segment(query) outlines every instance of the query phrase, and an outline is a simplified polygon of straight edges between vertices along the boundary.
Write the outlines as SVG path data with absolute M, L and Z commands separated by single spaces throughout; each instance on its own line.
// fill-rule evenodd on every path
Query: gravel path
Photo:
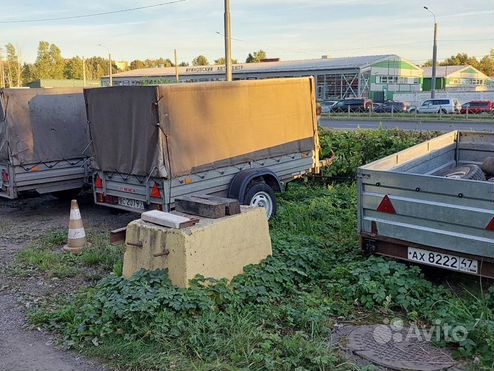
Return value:
M 21 278 L 9 276 L 9 269 L 17 254 L 33 240 L 49 230 L 67 228 L 70 202 L 57 200 L 51 196 L 44 196 L 14 201 L 0 199 L 0 371 L 14 370 L 33 371 L 69 371 L 73 370 L 88 371 L 99 371 L 105 368 L 87 360 L 73 352 L 66 351 L 56 347 L 51 336 L 41 331 L 27 329 L 25 310 L 48 293 L 52 296 L 68 290 L 73 291 L 74 287 L 63 282 L 27 275 Z M 78 198 L 85 229 L 91 231 L 105 231 L 124 226 L 130 221 L 136 218 L 136 214 L 127 213 L 113 214 L 110 209 L 94 206 L 91 195 L 86 194 Z

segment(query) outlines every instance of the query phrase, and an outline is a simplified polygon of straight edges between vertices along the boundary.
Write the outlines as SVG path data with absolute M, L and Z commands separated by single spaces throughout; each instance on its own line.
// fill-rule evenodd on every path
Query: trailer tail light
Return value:
M 391 214 L 396 214 L 396 211 L 388 195 L 385 195 L 378 207 L 377 210 L 379 212 Z
M 494 233 L 494 217 L 493 217 L 486 227 L 486 230 L 491 231 L 493 231 Z
M 96 175 L 95 182 L 95 186 L 97 189 L 101 189 L 103 188 L 103 184 L 102 179 L 98 176 L 100 175 Z
M 162 198 L 159 188 L 157 184 L 158 183 L 154 183 L 154 187 L 153 185 L 150 195 L 153 198 Z
M 3 168 L 1 174 L 2 178 L 2 182 L 4 183 L 8 183 L 9 181 L 9 176 L 8 172 L 4 169 Z

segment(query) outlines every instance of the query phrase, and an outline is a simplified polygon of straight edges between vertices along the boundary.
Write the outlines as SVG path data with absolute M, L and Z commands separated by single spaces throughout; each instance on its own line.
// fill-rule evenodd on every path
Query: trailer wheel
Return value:
M 459 179 L 463 179 L 480 180 L 485 181 L 486 179 L 484 174 L 480 167 L 474 164 L 468 164 L 460 166 L 442 172 L 437 175 L 443 176 L 448 178 Z
M 71 189 L 62 191 L 52 192 L 52 195 L 61 200 L 71 200 L 77 197 L 81 190 L 82 189 L 79 188 L 75 189 Z
M 263 182 L 254 183 L 248 188 L 244 198 L 243 204 L 253 206 L 262 207 L 266 209 L 268 219 L 272 219 L 275 215 L 277 210 L 277 206 L 276 197 L 274 191 L 270 186 Z

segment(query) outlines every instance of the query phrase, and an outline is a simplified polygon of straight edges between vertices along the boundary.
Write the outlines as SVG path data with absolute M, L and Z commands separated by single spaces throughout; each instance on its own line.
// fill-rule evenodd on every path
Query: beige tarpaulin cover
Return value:
M 217 82 L 162 85 L 155 87 L 116 87 L 85 90 L 88 117 L 93 145 L 94 160 L 93 165 L 94 169 L 137 175 L 170 176 L 174 177 L 193 173 L 197 171 L 280 155 L 316 149 L 315 135 L 317 131 L 313 78 L 292 78 L 251 81 Z
M 49 89 L 5 89 L 0 92 L 0 161 L 6 162 L 10 161 L 14 165 L 32 164 L 55 161 L 75 159 L 89 156 L 89 137 L 82 88 L 51 88 Z
M 244 158 L 245 160 L 314 149 L 314 134 L 317 129 L 314 112 L 313 80 L 308 78 L 284 79 L 186 84 L 162 85 L 158 87 L 160 123 L 166 135 L 170 158 L 170 167 L 174 176 L 187 174 L 210 164 Z

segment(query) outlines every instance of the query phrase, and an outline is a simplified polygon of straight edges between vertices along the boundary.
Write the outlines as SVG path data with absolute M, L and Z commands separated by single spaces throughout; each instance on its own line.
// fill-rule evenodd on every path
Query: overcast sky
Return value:
M 330 57 L 338 57 L 394 53 L 418 64 L 431 58 L 433 18 L 422 6 L 427 5 L 436 13 L 439 25 L 438 58 L 442 59 L 460 51 L 479 57 L 489 53 L 494 47 L 494 0 L 254 0 L 232 0 L 233 57 L 243 62 L 249 52 L 261 48 L 267 52 L 269 57 L 279 57 L 283 60 L 317 58 L 324 54 Z M 127 60 L 163 57 L 173 58 L 173 49 L 177 48 L 180 60 L 189 61 L 198 54 L 205 54 L 211 61 L 223 55 L 223 37 L 217 33 L 223 31 L 223 0 L 192 0 L 145 10 L 72 20 L 29 23 L 1 23 L 2 21 L 50 18 L 79 15 L 156 4 L 168 0 L 104 0 L 100 1 L 62 0 L 26 0 L 10 1 L 0 0 L 0 45 L 11 42 L 18 47 L 23 61 L 34 62 L 38 41 L 45 40 L 60 46 L 64 57 L 106 55 L 106 49 L 97 44 L 103 44 L 109 48 L 116 60 Z

